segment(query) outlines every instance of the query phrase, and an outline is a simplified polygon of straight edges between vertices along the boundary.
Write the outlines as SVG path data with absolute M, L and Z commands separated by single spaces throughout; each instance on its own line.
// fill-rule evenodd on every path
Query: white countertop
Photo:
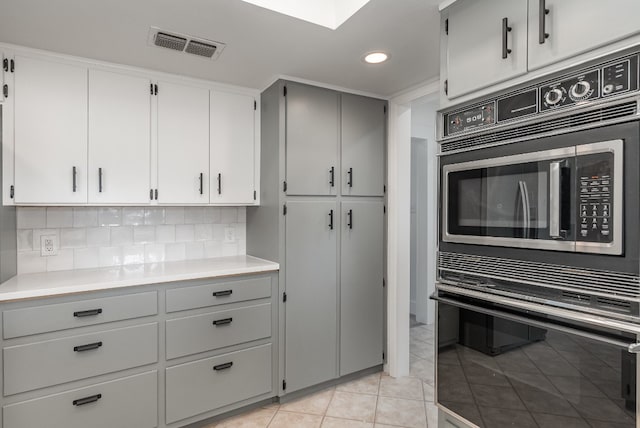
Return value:
M 12 301 L 33 298 L 58 296 L 68 294 L 117 288 L 196 279 L 275 271 L 279 269 L 280 264 L 250 256 L 239 256 L 172 262 L 133 265 L 105 268 L 73 270 L 18 275 L 0 284 L 0 302 Z

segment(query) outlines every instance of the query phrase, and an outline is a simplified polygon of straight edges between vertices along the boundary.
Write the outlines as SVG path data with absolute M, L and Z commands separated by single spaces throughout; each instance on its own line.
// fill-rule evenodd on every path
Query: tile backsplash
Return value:
M 205 258 L 246 254 L 246 207 L 75 207 L 17 207 L 18 270 L 19 274 L 50 271 L 114 266 Z M 41 256 L 41 235 L 53 235 L 57 236 L 58 254 L 53 256 Z

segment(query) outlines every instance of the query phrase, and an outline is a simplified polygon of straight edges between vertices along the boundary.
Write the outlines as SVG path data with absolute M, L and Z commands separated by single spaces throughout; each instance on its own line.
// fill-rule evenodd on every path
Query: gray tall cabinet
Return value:
M 286 394 L 382 364 L 384 347 L 384 276 L 386 145 L 386 101 L 348 94 L 293 82 L 278 81 L 262 94 L 261 206 L 247 208 L 247 253 L 280 262 L 280 319 L 281 331 L 280 356 L 281 394 Z

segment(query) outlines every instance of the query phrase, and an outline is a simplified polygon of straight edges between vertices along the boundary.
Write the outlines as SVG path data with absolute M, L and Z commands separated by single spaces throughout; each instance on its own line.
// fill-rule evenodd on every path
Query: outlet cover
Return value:
M 226 227 L 224 230 L 225 234 L 225 238 L 224 241 L 228 243 L 230 242 L 234 242 L 235 240 L 235 228 L 231 227 Z
M 58 239 L 57 235 L 41 235 L 41 256 L 54 256 L 58 254 Z

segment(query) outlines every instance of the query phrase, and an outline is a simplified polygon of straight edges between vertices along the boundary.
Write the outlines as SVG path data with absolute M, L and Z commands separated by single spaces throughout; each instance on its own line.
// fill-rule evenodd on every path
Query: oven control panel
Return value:
M 597 99 L 600 95 L 600 79 L 599 70 L 594 70 L 589 72 L 567 79 L 544 86 L 540 87 L 540 98 L 539 103 L 541 111 L 567 106 L 590 99 Z
M 600 153 L 578 157 L 577 176 L 579 193 L 577 200 L 579 204 L 578 211 L 578 220 L 577 241 L 608 243 L 613 241 L 613 218 L 612 214 L 613 204 L 613 153 Z
M 490 102 L 479 106 L 448 115 L 447 127 L 450 134 L 477 128 L 484 126 L 495 124 L 495 113 L 494 102 Z

